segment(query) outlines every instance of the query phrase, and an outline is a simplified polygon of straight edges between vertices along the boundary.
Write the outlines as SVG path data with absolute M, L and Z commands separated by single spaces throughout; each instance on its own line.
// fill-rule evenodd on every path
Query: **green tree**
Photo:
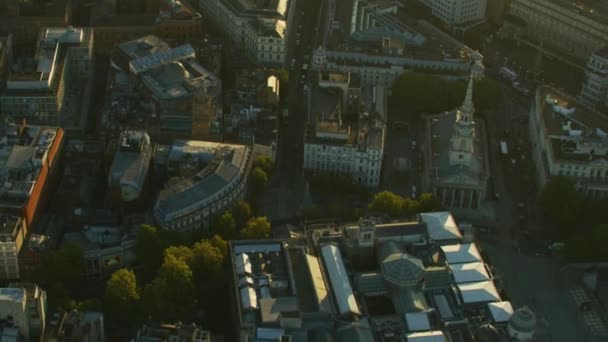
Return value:
M 215 247 L 221 251 L 222 255 L 226 256 L 228 252 L 228 244 L 222 237 L 218 235 L 213 235 L 209 240 L 210 244 Z
M 72 300 L 67 290 L 63 284 L 59 282 L 52 282 L 46 289 L 48 301 L 48 305 L 51 311 L 55 311 L 61 308 L 67 310 L 71 309 L 70 307 L 70 303 Z
M 122 325 L 132 323 L 136 315 L 136 310 L 140 297 L 138 290 L 135 274 L 131 270 L 125 269 L 120 269 L 112 274 L 107 282 L 104 296 L 105 310 L 109 317 Z
M 404 199 L 400 196 L 388 191 L 384 191 L 376 194 L 373 199 L 368 208 L 373 212 L 375 212 L 387 214 L 393 217 L 397 217 L 401 215 L 403 206 Z
M 222 268 L 225 256 L 225 250 L 215 242 L 213 243 L 209 240 L 205 239 L 196 243 L 193 248 L 194 259 L 193 268 L 196 274 L 202 276 L 202 279 L 207 279 L 212 278 L 219 274 Z
M 43 260 L 37 273 L 40 278 L 39 282 L 58 288 L 63 288 L 69 294 L 74 295 L 80 287 L 85 273 L 85 269 L 86 265 L 83 251 L 78 245 L 72 244 L 67 244 L 57 250 L 50 252 Z
M 443 79 L 439 76 L 426 73 L 406 72 L 401 75 L 394 83 L 390 100 L 402 105 L 410 110 L 412 114 L 429 113 L 433 114 L 453 110 L 461 105 L 465 95 L 468 81 Z M 493 107 L 501 102 L 501 95 L 499 83 L 489 78 L 481 78 L 474 81 L 473 100 L 477 110 L 482 111 Z M 437 98 L 436 94 L 443 95 Z
M 420 212 L 419 207 L 419 202 L 408 197 L 403 199 L 401 209 L 401 215 L 406 217 L 410 217 Z
M 252 216 L 252 210 L 251 205 L 247 202 L 243 200 L 239 200 L 236 204 L 233 209 L 233 215 L 236 225 L 240 230 Z
M 273 163 L 270 157 L 266 155 L 260 155 L 255 158 L 255 159 L 253 163 L 253 167 L 259 167 L 263 170 L 268 174 L 271 174 L 272 172 L 273 167 Z
M 542 190 L 539 199 L 539 209 L 546 223 L 559 229 L 558 233 L 565 237 L 569 236 L 574 232 L 572 228 L 577 226 L 577 221 L 579 220 L 582 201 L 581 196 L 577 192 L 573 183 L 568 179 L 564 177 L 555 177 L 550 179 Z
M 193 252 L 190 248 L 186 246 L 181 245 L 179 246 L 171 246 L 166 249 L 165 248 L 164 255 L 165 260 L 169 255 L 176 258 L 176 259 L 184 261 L 185 263 L 189 265 L 192 263 L 193 257 Z
M 254 167 L 251 172 L 250 178 L 252 189 L 257 192 L 259 192 L 263 191 L 266 186 L 268 182 L 268 176 L 266 172 L 260 167 Z
M 419 198 L 417 202 L 417 212 L 430 212 L 437 211 L 441 210 L 441 203 L 439 199 L 431 193 L 422 193 Z
M 192 275 L 192 271 L 185 261 L 177 258 L 170 254 L 165 257 L 164 261 L 152 283 L 145 287 L 143 298 L 145 310 L 154 320 L 173 321 L 188 319 L 191 316 L 196 304 L 195 296 L 196 294 Z
M 260 239 L 269 238 L 271 233 L 271 226 L 266 217 L 257 217 L 249 220 L 246 225 L 244 229 L 242 230 L 241 234 L 244 239 Z
M 148 225 L 142 225 L 137 233 L 135 252 L 137 262 L 140 268 L 140 273 L 137 273 L 145 280 L 151 280 L 156 271 L 163 261 L 163 254 L 165 246 L 159 232 L 155 227 Z
M 235 220 L 231 211 L 225 211 L 214 220 L 213 231 L 224 238 L 229 239 L 236 237 L 236 224 Z
M 474 81 L 473 99 L 477 111 L 483 112 L 496 106 L 501 103 L 501 90 L 499 82 L 493 79 L 487 77 L 483 77 Z
M 608 242 L 608 224 L 599 224 L 591 228 L 591 231 L 580 232 L 571 236 L 567 241 L 565 251 L 566 256 L 574 261 L 581 262 L 603 262 L 608 261 L 608 249 L 605 247 Z

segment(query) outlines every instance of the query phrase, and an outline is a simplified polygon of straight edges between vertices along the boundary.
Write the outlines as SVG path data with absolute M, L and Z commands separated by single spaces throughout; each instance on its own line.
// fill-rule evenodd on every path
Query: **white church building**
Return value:
M 475 110 L 473 102 L 473 78 L 471 77 L 462 106 L 456 110 L 426 117 L 425 133 L 426 139 L 424 146 L 426 169 L 425 175 L 424 190 L 434 193 L 442 202 L 443 207 L 450 210 L 467 209 L 477 209 L 486 196 L 486 191 L 489 172 L 487 145 L 485 137 L 485 127 L 482 121 L 475 121 Z

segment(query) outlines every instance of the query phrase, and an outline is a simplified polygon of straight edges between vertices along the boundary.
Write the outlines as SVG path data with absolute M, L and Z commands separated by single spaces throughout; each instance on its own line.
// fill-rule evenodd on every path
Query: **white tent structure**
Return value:
M 457 284 L 475 282 L 486 281 L 491 279 L 489 274 L 484 263 L 482 262 L 473 262 L 469 263 L 450 265 L 454 279 Z
M 508 322 L 512 315 L 514 311 L 512 305 L 509 301 L 504 301 L 502 302 L 488 303 L 488 308 L 495 323 L 504 323 Z
M 491 281 L 483 281 L 479 282 L 459 284 L 458 287 L 461 293 L 463 301 L 466 304 L 480 303 L 487 302 L 497 302 L 501 300 L 497 290 L 493 282 Z
M 428 234 L 431 239 L 436 241 L 455 240 L 461 240 L 462 236 L 458 227 L 452 215 L 448 212 L 432 212 L 430 213 L 421 213 L 420 218 L 426 225 Z
M 479 251 L 475 243 L 467 243 L 463 244 L 455 244 L 451 245 L 441 246 L 441 248 L 449 265 L 466 263 L 477 262 L 481 262 L 483 261 Z
M 426 332 L 419 332 L 407 334 L 407 342 L 443 342 L 447 341 L 446 337 L 442 331 L 428 331 Z
M 321 253 L 326 269 L 327 274 L 330 281 L 340 314 L 345 315 L 349 314 L 360 315 L 361 313 L 352 290 L 349 279 L 340 251 L 336 245 L 328 244 L 321 247 Z

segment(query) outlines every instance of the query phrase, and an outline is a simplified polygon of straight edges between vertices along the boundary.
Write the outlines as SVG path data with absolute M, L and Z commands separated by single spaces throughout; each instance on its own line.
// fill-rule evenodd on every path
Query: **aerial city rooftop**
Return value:
M 105 0 L 101 1 L 35 0 L 0 0 L 0 341 L 20 341 L 354 342 L 459 342 L 604 341 L 608 339 L 607 281 L 608 135 L 608 5 L 596 0 Z

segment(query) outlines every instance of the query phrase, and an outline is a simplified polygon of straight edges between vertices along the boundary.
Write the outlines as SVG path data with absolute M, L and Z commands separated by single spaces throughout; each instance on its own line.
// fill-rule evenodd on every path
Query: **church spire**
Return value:
M 470 164 L 473 158 L 474 150 L 475 130 L 474 115 L 475 109 L 473 103 L 473 84 L 474 80 L 471 74 L 464 101 L 461 107 L 456 110 L 456 120 L 454 124 L 454 129 L 452 133 L 451 144 L 449 155 L 450 165 L 458 165 L 462 166 Z
M 472 123 L 474 119 L 474 114 L 475 110 L 473 102 L 473 86 L 474 80 L 472 74 L 471 76 L 468 85 L 464 101 L 458 113 L 457 121 L 463 123 Z

